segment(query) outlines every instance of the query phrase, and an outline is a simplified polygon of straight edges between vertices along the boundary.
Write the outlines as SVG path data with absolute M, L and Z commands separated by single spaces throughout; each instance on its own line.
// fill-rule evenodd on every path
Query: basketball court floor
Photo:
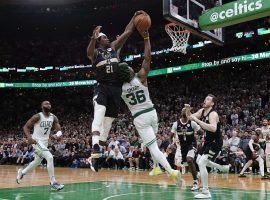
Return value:
M 108 170 L 102 170 L 97 173 L 93 172 L 89 169 L 56 168 L 56 177 L 59 182 L 65 184 L 65 188 L 61 191 L 51 191 L 49 185 L 49 181 L 46 168 L 39 167 L 31 173 L 25 176 L 22 183 L 18 185 L 15 180 L 17 173 L 18 166 L 0 166 L 0 200 L 58 200 L 62 199 L 69 200 L 87 200 L 91 199 L 98 200 L 168 200 L 182 200 L 194 199 L 195 192 L 191 192 L 192 178 L 190 174 L 183 175 L 183 185 L 180 187 L 176 187 L 171 179 L 165 174 L 155 177 L 150 177 L 147 172 L 124 171 Z M 270 180 L 261 180 L 259 176 L 249 176 L 246 178 L 238 178 L 237 175 L 210 174 L 209 178 L 210 190 L 212 193 L 212 200 L 265 200 L 270 199 Z

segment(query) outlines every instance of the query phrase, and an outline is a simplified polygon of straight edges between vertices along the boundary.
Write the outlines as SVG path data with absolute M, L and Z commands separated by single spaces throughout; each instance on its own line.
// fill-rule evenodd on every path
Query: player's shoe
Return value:
M 199 181 L 198 180 L 194 180 L 193 187 L 192 186 L 191 191 L 195 191 L 199 190 Z
M 54 183 L 50 183 L 51 187 L 51 190 L 59 191 L 63 189 L 64 187 L 64 185 L 62 184 L 56 183 L 58 182 L 52 182 Z
M 244 174 L 238 174 L 240 175 L 237 177 L 243 178 L 247 176 Z
M 194 196 L 196 197 L 193 198 L 198 199 L 211 199 L 211 194 L 209 190 L 210 189 L 207 189 L 203 188 L 201 193 L 200 193 Z
M 163 173 L 159 166 L 158 167 L 154 167 L 149 173 L 150 176 L 155 176 L 159 175 Z
M 17 184 L 21 184 L 20 183 L 23 178 L 24 174 L 22 173 L 22 169 L 19 169 L 18 172 L 16 179 Z
M 171 174 L 170 175 L 171 178 L 175 181 L 177 186 L 181 186 L 182 183 L 181 174 L 179 170 L 173 170 Z
M 267 175 L 265 175 L 261 177 L 262 180 L 269 179 L 270 179 L 270 177 Z

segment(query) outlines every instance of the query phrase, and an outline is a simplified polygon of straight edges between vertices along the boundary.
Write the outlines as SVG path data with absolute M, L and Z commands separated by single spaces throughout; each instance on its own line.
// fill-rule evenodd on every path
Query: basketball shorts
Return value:
M 205 142 L 205 143 L 202 148 L 200 153 L 202 154 L 200 155 L 208 155 L 209 160 L 214 161 L 216 158 L 220 153 L 222 149 L 222 143 L 218 142 Z
M 42 158 L 43 156 L 44 158 L 43 153 L 44 152 L 49 151 L 48 147 L 47 149 L 48 145 L 48 141 L 44 141 L 36 140 L 37 142 L 37 144 L 34 144 L 32 145 L 35 150 L 35 154 L 39 155 L 38 156 Z
M 100 105 L 102 105 L 106 107 L 105 117 L 108 117 L 117 118 L 119 110 L 120 103 L 121 99 L 122 87 L 121 85 L 117 86 L 107 84 L 103 83 L 98 83 L 95 87 L 94 92 L 94 96 L 93 101 L 95 101 Z
M 181 146 L 182 161 L 183 163 L 187 162 L 187 157 L 190 157 L 194 159 L 195 158 L 195 154 L 197 150 L 193 144 L 189 145 L 185 146 L 186 145 Z
M 142 139 L 145 146 L 149 146 L 156 141 L 156 134 L 158 130 L 158 119 L 157 115 L 156 110 L 152 110 L 152 111 L 144 113 L 134 118 L 134 124 L 139 134 Z

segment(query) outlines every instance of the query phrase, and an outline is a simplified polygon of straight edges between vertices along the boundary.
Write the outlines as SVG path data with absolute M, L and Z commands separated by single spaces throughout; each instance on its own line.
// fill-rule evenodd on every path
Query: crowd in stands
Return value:
M 170 135 L 172 123 L 179 118 L 184 103 L 190 103 L 195 111 L 199 109 L 206 95 L 211 93 L 218 97 L 217 111 L 220 117 L 223 145 L 222 153 L 217 157 L 216 162 L 223 164 L 232 164 L 231 171 L 238 173 L 246 162 L 244 151 L 252 135 L 259 131 L 264 119 L 270 120 L 270 101 L 269 62 L 261 61 L 249 63 L 234 63 L 229 65 L 211 69 L 189 71 L 181 74 L 153 77 L 148 79 L 150 93 L 159 117 L 159 127 L 157 135 L 158 146 L 166 156 L 170 164 L 175 168 L 174 159 L 176 147 Z M 57 7 L 43 7 L 33 10 L 31 6 L 24 6 L 11 12 L 7 12 L 9 8 L 0 7 L 0 21 L 3 25 L 0 35 L 0 66 L 23 68 L 29 66 L 41 67 L 48 66 L 89 65 L 90 63 L 86 55 L 86 50 L 92 31 L 96 25 L 102 24 L 111 41 L 118 34 L 122 32 L 126 24 L 126 18 L 120 15 L 130 16 L 137 7 L 130 7 L 126 0 L 116 1 L 121 4 L 118 8 L 111 0 L 107 0 L 107 6 L 92 7 L 90 12 L 88 1 L 84 1 L 77 5 Z M 34 114 L 40 111 L 40 103 L 44 100 L 49 100 L 52 104 L 54 114 L 59 118 L 64 134 L 58 141 L 51 141 L 49 148 L 53 155 L 56 166 L 78 168 L 89 167 L 88 157 L 90 157 L 92 149 L 91 132 L 91 123 L 93 119 L 93 110 L 92 106 L 93 86 L 86 87 L 51 88 L 41 89 L 1 89 L 0 102 L 0 164 L 26 165 L 34 159 L 34 149 L 28 144 L 22 129 L 27 120 Z M 127 168 L 137 170 L 150 170 L 152 163 L 151 156 L 148 149 L 144 147 L 132 122 L 132 117 L 123 103 L 120 109 L 120 114 L 113 124 L 107 143 L 102 152 L 100 163 L 100 168 L 122 169 Z M 264 51 L 269 48 L 270 44 L 269 36 L 257 36 L 255 40 L 250 39 L 233 41 L 230 34 L 235 34 L 235 30 L 248 31 L 252 28 L 269 27 L 270 23 L 269 17 L 245 24 L 239 25 L 226 29 L 227 43 L 222 48 L 212 45 L 202 48 L 189 50 L 185 56 L 175 53 L 153 55 L 151 69 L 165 68 L 177 65 L 209 61 L 240 55 Z M 93 72 L 88 69 L 74 69 L 66 72 L 58 71 L 15 73 L 1 73 L 0 82 L 37 82 L 66 81 L 94 79 Z M 151 12 L 152 24 L 150 32 L 152 51 L 160 50 L 171 47 L 171 40 L 164 31 L 164 21 L 160 23 L 162 16 L 161 3 L 159 12 Z M 128 40 L 121 53 L 122 60 L 126 55 L 142 53 L 143 41 L 138 34 Z M 128 63 L 137 71 L 143 59 L 137 59 Z M 146 10 L 152 8 L 156 1 L 131 0 L 147 4 Z M 111 23 L 111 16 L 106 14 L 112 10 L 115 18 L 120 20 Z M 40 21 L 48 21 L 51 23 L 40 27 Z M 196 136 L 199 144 L 203 143 L 203 138 Z M 16 19 L 21 19 L 25 22 L 30 22 L 20 26 L 21 21 Z M 191 38 L 192 43 L 199 40 Z M 257 171 L 255 162 L 253 172 Z M 9 20 L 15 23 L 8 23 L 4 20 Z M 1 17 L 10 14 L 7 18 Z M 262 143 L 262 149 L 266 145 Z M 102 1 L 93 1 L 97 3 Z
M 217 110 L 220 117 L 223 140 L 223 149 L 216 162 L 223 164 L 232 163 L 231 171 L 239 172 L 246 161 L 243 151 L 247 146 L 251 136 L 261 127 L 263 119 L 270 119 L 269 80 L 270 71 L 267 64 L 263 65 L 256 63 L 251 66 L 249 64 L 237 65 L 237 67 L 229 66 L 221 68 L 195 71 L 182 74 L 149 78 L 149 90 L 159 116 L 159 129 L 157 135 L 158 145 L 167 157 L 170 163 L 174 168 L 174 156 L 176 148 L 170 135 L 172 123 L 177 120 L 184 103 L 190 103 L 195 111 L 200 108 L 204 98 L 209 93 L 214 93 L 218 98 Z M 91 124 L 93 115 L 92 104 L 92 87 L 80 87 L 76 88 L 40 89 L 4 89 L 1 98 L 1 111 L 0 116 L 2 120 L 0 131 L 0 164 L 28 164 L 33 158 L 33 149 L 27 144 L 26 139 L 22 131 L 22 126 L 34 113 L 39 112 L 40 102 L 46 99 L 52 101 L 53 113 L 57 115 L 63 128 L 64 136 L 58 141 L 52 141 L 49 149 L 55 157 L 55 166 L 78 167 L 90 167 L 87 159 L 91 154 Z M 107 145 L 102 152 L 100 167 L 121 169 L 125 168 L 147 170 L 151 168 L 152 162 L 148 149 L 143 146 L 132 122 L 132 118 L 126 107 L 122 104 L 118 118 L 114 123 L 109 136 Z M 201 141 L 199 136 L 197 142 Z

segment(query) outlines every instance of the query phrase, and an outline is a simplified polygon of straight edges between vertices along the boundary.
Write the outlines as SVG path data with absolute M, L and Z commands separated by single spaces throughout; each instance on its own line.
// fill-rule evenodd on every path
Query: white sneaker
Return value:
M 18 172 L 16 179 L 17 184 L 21 184 L 20 183 L 23 178 L 24 174 L 22 173 L 22 169 L 19 169 Z
M 211 199 L 211 194 L 209 190 L 210 189 L 203 189 L 202 192 L 194 196 L 196 197 L 193 198 L 198 199 Z
M 195 191 L 199 190 L 199 187 L 198 180 L 196 181 L 194 181 L 193 186 L 191 189 L 191 191 Z

